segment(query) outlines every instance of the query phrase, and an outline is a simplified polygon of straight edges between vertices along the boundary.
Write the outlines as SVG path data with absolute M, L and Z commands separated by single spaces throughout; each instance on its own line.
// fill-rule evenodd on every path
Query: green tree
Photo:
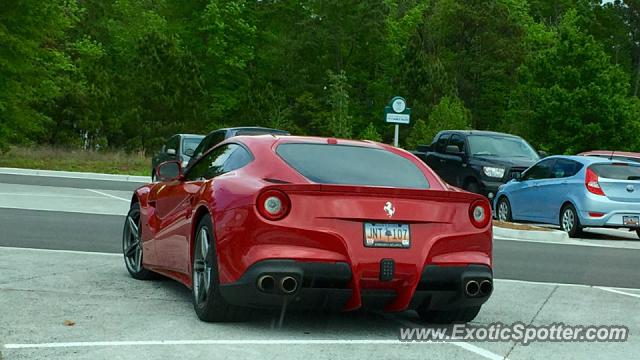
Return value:
M 513 95 L 508 118 L 511 130 L 525 136 L 539 146 L 554 153 L 573 153 L 590 149 L 637 150 L 638 141 L 635 135 L 640 129 L 637 114 L 637 102 L 628 97 L 629 89 L 629 78 L 619 66 L 612 64 L 602 45 L 578 25 L 579 17 L 575 10 L 568 10 L 557 26 L 547 29 L 543 27 L 531 27 L 528 39 L 532 50 L 520 71 L 520 85 Z
M 51 120 L 45 110 L 50 107 L 62 96 L 62 86 L 72 68 L 68 58 L 62 50 L 66 31 L 73 25 L 78 10 L 74 1 L 56 0 L 43 2 L 32 0 L 18 0 L 3 3 L 0 8 L 0 151 L 6 150 L 9 143 L 26 142 L 36 142 L 44 136 Z
M 414 107 L 417 117 L 421 118 L 425 116 L 442 96 L 458 96 L 473 113 L 472 127 L 482 129 L 491 128 L 502 117 L 507 105 L 507 95 L 516 83 L 516 70 L 523 60 L 525 55 L 523 40 L 526 25 L 532 21 L 527 12 L 526 2 L 522 0 L 435 0 L 424 13 L 423 21 L 418 27 L 408 54 L 405 81 L 410 93 L 415 94 Z
M 445 130 L 463 130 L 471 128 L 471 113 L 464 105 L 461 100 L 455 97 L 445 96 L 440 101 L 433 109 L 430 114 L 429 119 L 426 123 L 422 120 L 417 121 L 406 141 L 407 148 L 414 149 L 419 145 L 426 144 L 430 144 L 435 135 L 440 131 Z
M 426 123 L 423 119 L 418 119 L 414 124 L 411 129 L 408 136 L 405 140 L 405 149 L 416 149 L 418 145 L 427 145 L 432 143 L 433 136 L 432 132 L 429 128 Z
M 369 140 L 373 141 L 380 142 L 382 141 L 382 137 L 378 132 L 375 125 L 371 122 L 370 122 L 364 130 L 360 133 L 359 138 L 359 139 L 364 140 Z
M 349 86 L 347 81 L 347 77 L 344 71 L 336 74 L 328 70 L 327 75 L 329 79 L 328 96 L 328 103 L 331 109 L 329 116 L 328 128 L 333 136 L 341 138 L 350 138 L 352 135 L 352 130 L 351 117 L 349 113 Z

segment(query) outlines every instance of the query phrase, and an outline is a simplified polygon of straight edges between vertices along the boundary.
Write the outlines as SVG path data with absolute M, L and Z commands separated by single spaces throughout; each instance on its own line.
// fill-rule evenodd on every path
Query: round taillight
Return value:
M 288 215 L 291 205 L 288 196 L 284 193 L 278 190 L 266 190 L 258 196 L 256 205 L 259 213 L 268 220 L 280 220 Z
M 491 210 L 489 206 L 487 201 L 477 200 L 470 205 L 469 212 L 469 216 L 471 221 L 473 225 L 479 228 L 483 228 L 490 222 L 491 218 Z

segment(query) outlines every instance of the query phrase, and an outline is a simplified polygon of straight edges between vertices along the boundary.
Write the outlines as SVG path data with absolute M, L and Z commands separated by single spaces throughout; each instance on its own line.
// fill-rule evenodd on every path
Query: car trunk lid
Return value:
M 604 164 L 594 164 L 589 168 L 594 171 L 598 177 L 598 182 L 604 193 L 611 200 L 623 202 L 640 202 L 640 166 L 627 163 L 608 163 Z

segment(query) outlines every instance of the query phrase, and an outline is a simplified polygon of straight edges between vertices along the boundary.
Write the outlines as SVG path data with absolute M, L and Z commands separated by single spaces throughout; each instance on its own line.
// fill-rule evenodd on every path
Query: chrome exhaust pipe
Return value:
M 298 282 L 294 277 L 288 276 L 286 276 L 281 279 L 280 284 L 280 289 L 283 293 L 288 294 L 294 293 L 297 290 L 298 286 Z
M 471 280 L 466 283 L 465 288 L 465 292 L 467 295 L 472 297 L 477 295 L 480 291 L 480 287 L 478 282 L 474 280 Z
M 275 280 L 273 276 L 269 275 L 263 275 L 258 278 L 257 282 L 257 286 L 259 290 L 265 292 L 269 292 L 273 290 L 275 286 Z
M 493 288 L 492 283 L 490 280 L 483 280 L 480 284 L 480 293 L 483 295 L 487 295 L 491 293 Z

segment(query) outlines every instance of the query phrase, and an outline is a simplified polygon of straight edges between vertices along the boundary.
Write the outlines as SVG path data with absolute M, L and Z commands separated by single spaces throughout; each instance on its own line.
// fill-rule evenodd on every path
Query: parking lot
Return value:
M 86 359 L 191 357 L 206 355 L 218 358 L 337 358 L 374 356 L 378 358 L 452 358 L 474 359 L 583 358 L 596 354 L 624 358 L 640 351 L 640 340 L 635 336 L 640 330 L 640 281 L 637 271 L 640 242 L 622 233 L 598 231 L 587 239 L 570 240 L 565 243 L 500 238 L 494 241 L 496 290 L 473 324 L 522 322 L 539 325 L 557 322 L 580 325 L 627 325 L 632 335 L 626 343 L 535 343 L 525 346 L 508 342 L 402 343 L 398 341 L 398 327 L 422 326 L 414 313 L 384 314 L 374 312 L 336 313 L 287 313 L 281 328 L 276 325 L 279 313 L 260 311 L 251 322 L 235 324 L 212 324 L 200 322 L 193 312 L 189 290 L 170 280 L 138 281 L 129 278 L 119 253 L 121 230 L 134 182 L 108 180 L 58 179 L 58 183 L 37 176 L 0 177 L 0 255 L 0 351 L 3 359 L 74 358 Z

